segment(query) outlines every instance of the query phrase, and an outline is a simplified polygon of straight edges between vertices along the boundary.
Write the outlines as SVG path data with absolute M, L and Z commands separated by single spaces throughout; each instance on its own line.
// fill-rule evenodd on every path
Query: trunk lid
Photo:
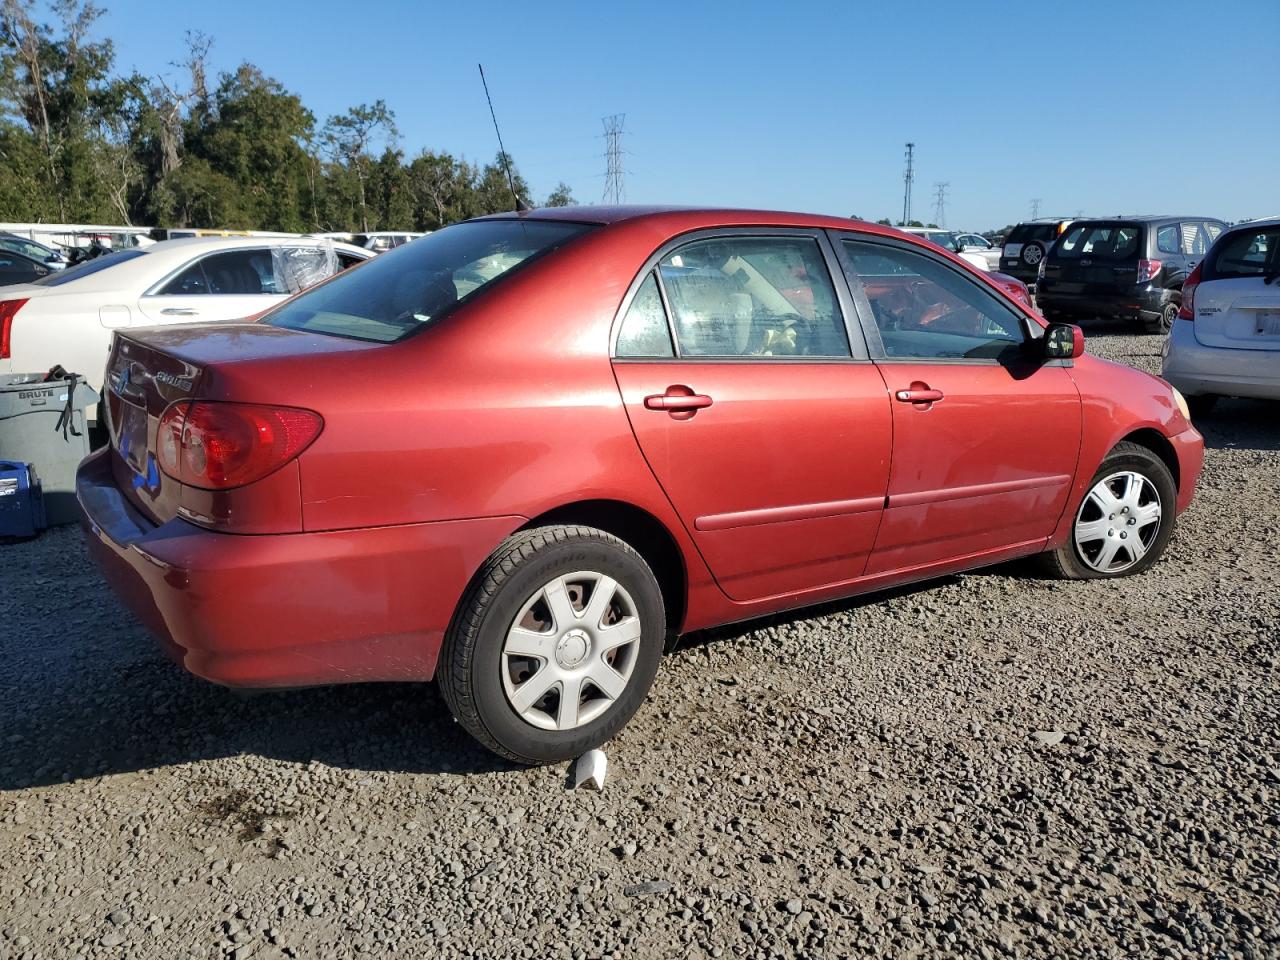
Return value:
M 209 382 L 219 374 L 241 364 L 304 358 L 308 355 L 363 351 L 377 345 L 251 323 L 217 323 L 167 326 L 116 334 L 108 360 L 104 389 L 113 477 L 130 502 L 154 523 L 163 523 L 178 516 L 185 499 L 191 500 L 191 490 L 163 472 L 157 458 L 158 429 L 163 414 L 175 402 L 209 396 Z M 218 397 L 256 403 L 262 396 Z M 271 383 L 268 374 L 262 378 L 265 391 Z
M 1194 330 L 1197 341 L 1210 347 L 1280 351 L 1280 280 L 1266 285 L 1261 277 L 1224 279 L 1200 283 L 1195 292 Z

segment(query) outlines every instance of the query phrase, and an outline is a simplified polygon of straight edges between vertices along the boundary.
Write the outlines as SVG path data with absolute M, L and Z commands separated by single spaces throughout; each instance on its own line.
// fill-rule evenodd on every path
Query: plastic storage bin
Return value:
M 75 501 L 75 475 L 78 464 L 91 451 L 85 410 L 98 402 L 98 394 L 78 376 L 70 375 L 64 379 L 44 380 L 44 374 L 0 374 L 0 461 L 31 464 L 40 482 L 45 516 L 48 526 L 75 522 L 77 515 Z
M 29 465 L 24 463 L 0 461 L 0 539 L 33 537 L 45 526 L 40 485 Z

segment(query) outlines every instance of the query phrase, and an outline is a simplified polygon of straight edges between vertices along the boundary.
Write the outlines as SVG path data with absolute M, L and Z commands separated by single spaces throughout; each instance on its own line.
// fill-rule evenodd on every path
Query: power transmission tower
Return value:
M 911 220 L 911 199 L 912 185 L 914 181 L 914 143 L 909 141 L 906 145 L 906 167 L 904 177 L 904 192 L 903 225 L 908 225 Z
M 946 192 L 949 187 L 949 182 L 934 182 L 935 193 L 934 216 L 934 222 L 940 227 L 946 227 L 945 212 Z
M 1031 219 L 1038 219 L 1039 215 L 1041 198 L 1033 198 L 1031 201 Z
M 616 114 L 602 119 L 605 132 L 607 169 L 603 199 L 604 203 L 620 204 L 625 202 L 624 172 L 622 164 L 622 156 L 623 152 L 621 142 L 626 114 Z

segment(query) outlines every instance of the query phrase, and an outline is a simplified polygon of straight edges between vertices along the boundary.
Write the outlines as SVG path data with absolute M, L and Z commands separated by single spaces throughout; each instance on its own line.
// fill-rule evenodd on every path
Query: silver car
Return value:
M 1207 413 L 1219 396 L 1280 399 L 1280 217 L 1238 224 L 1222 234 L 1183 286 L 1180 312 L 1165 345 L 1162 376 L 1185 395 L 1194 415 Z

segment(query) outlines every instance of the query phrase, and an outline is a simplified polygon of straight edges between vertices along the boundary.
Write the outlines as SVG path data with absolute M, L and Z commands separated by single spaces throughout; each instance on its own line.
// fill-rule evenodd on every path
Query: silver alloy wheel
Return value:
M 1024 252 L 1023 259 L 1030 266 L 1034 266 L 1039 263 L 1043 255 L 1040 247 L 1035 245 L 1028 245 Z
M 626 689 L 638 657 L 641 623 L 631 595 L 612 578 L 599 572 L 583 571 L 560 576 L 543 585 L 526 601 L 510 626 L 503 646 L 500 666 L 505 696 L 518 715 L 533 726 L 549 730 L 570 730 L 591 722 L 610 708 Z
M 1138 563 L 1147 553 L 1160 531 L 1162 507 L 1158 491 L 1148 478 L 1138 472 L 1122 471 L 1103 478 L 1087 494 L 1077 514 L 1073 534 L 1078 554 L 1084 563 L 1094 570 L 1105 573 L 1118 573 Z

